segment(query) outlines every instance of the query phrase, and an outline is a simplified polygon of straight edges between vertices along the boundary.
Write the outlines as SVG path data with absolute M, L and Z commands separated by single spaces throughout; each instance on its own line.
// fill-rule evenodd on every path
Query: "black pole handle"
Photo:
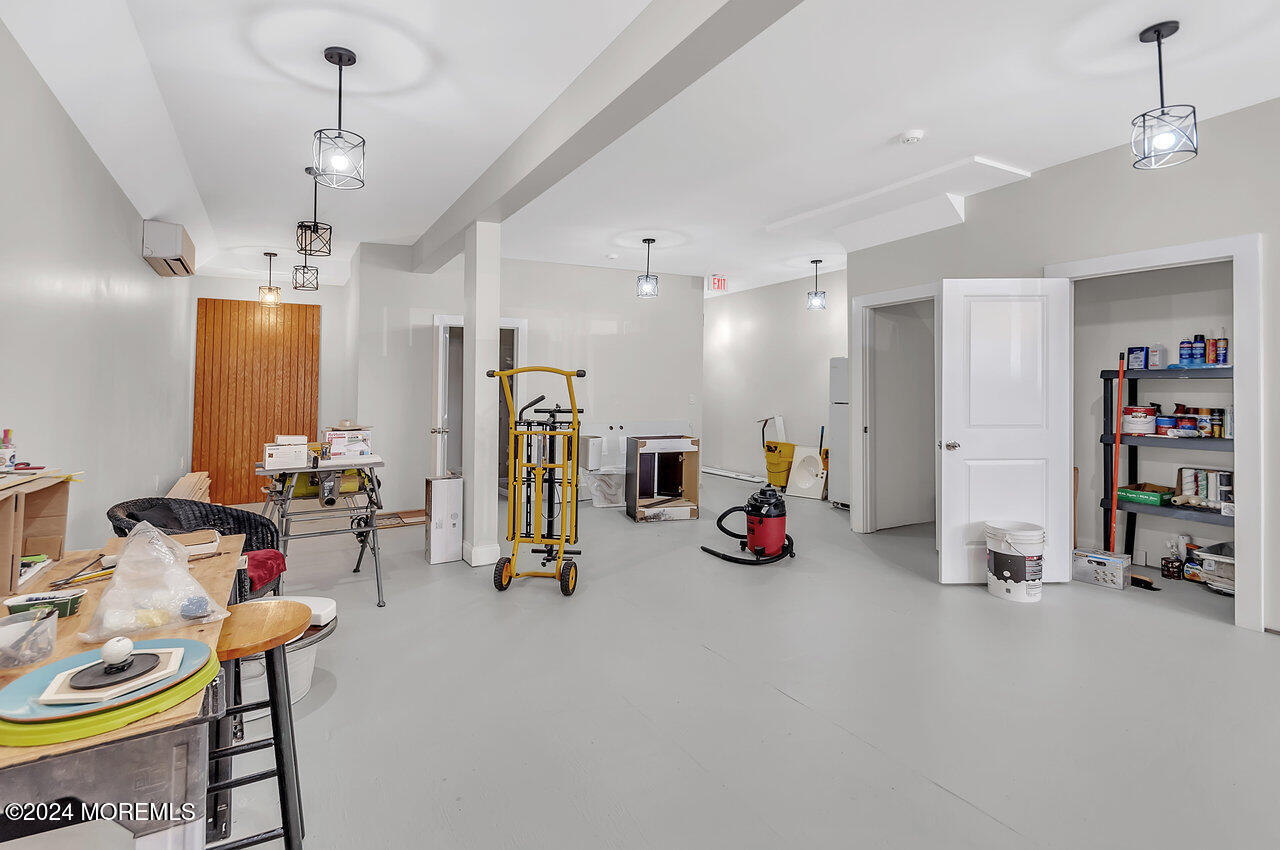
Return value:
M 526 411 L 531 407 L 541 402 L 545 399 L 545 395 L 539 395 L 538 397 L 531 401 L 522 408 L 521 408 L 517 417 L 518 420 L 522 420 Z

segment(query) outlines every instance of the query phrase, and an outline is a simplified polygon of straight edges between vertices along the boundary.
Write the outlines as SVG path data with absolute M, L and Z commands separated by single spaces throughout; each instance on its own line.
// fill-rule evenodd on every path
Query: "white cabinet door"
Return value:
M 985 521 L 1014 520 L 1029 522 L 1045 527 L 1044 581 L 1070 581 L 1071 453 L 1071 329 L 1070 284 L 1067 279 L 944 279 L 942 290 L 942 375 L 940 432 L 941 472 L 939 581 L 946 583 L 986 583 Z

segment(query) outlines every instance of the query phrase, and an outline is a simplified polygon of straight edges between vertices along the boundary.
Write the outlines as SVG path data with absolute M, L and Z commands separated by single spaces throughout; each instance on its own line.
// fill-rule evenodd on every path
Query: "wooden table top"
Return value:
M 173 727 L 188 723 L 198 716 L 203 698 L 203 692 L 167 710 L 144 718 L 117 730 L 70 742 L 30 747 L 0 747 L 0 769 Z M 0 670 L 0 688 L 43 664 L 98 647 L 100 643 L 84 643 L 77 635 L 88 626 L 102 594 L 110 581 L 97 581 L 83 585 L 86 593 L 76 614 L 58 622 L 57 640 L 53 655 L 38 664 Z M 222 536 L 215 556 L 190 563 L 192 574 L 210 594 L 215 602 L 225 606 L 229 598 L 244 540 L 244 535 Z M 125 539 L 113 538 L 103 548 L 69 552 L 56 564 L 48 567 L 21 589 L 23 594 L 49 590 L 51 581 L 71 576 L 101 553 L 114 554 L 119 550 Z M 179 628 L 156 630 L 133 636 L 138 639 L 175 637 L 203 641 L 215 653 L 225 620 Z M 192 543 L 210 539 L 208 531 L 174 536 L 179 542 Z

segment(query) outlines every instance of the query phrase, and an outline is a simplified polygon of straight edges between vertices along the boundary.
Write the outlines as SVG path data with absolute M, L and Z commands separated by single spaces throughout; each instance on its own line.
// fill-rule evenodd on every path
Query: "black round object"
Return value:
M 507 557 L 502 557 L 496 562 L 495 566 L 493 579 L 495 588 L 499 591 L 504 591 L 509 587 L 512 580 L 512 575 L 507 572 L 508 568 L 511 563 L 511 558 Z
M 764 518 L 784 517 L 786 514 L 785 503 L 781 495 L 773 487 L 766 487 L 748 497 L 745 507 L 748 515 Z
M 152 671 L 158 666 L 160 659 L 159 654 L 143 652 L 130 655 L 131 662 L 125 669 L 110 673 L 106 672 L 107 664 L 101 661 L 90 667 L 80 670 L 71 677 L 69 684 L 71 688 L 79 690 L 93 689 L 122 683 L 138 678 Z
M 348 67 L 356 64 L 356 56 L 354 52 L 347 48 L 336 46 L 331 46 L 324 49 L 324 58 L 332 64 L 343 67 Z
M 1142 31 L 1139 36 L 1140 42 L 1147 43 L 1155 42 L 1158 38 L 1167 39 L 1178 31 L 1180 26 L 1178 21 L 1165 21 L 1148 27 Z

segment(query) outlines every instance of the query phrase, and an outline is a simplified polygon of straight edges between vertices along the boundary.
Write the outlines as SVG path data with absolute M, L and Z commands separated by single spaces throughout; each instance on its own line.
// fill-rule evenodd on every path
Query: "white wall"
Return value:
M 1098 442 L 1103 417 L 1099 371 L 1117 368 L 1118 354 L 1132 345 L 1162 344 L 1173 361 L 1177 361 L 1179 340 L 1197 333 L 1217 336 L 1222 328 L 1232 337 L 1232 267 L 1228 262 L 1084 280 L 1075 284 L 1074 397 L 1074 456 L 1081 475 L 1077 501 L 1078 539 L 1083 546 L 1102 546 L 1102 448 Z M 1193 451 L 1194 441 L 1188 439 L 1169 449 L 1139 448 L 1138 480 L 1175 487 L 1178 466 L 1233 469 L 1233 454 Z M 1203 379 L 1199 381 L 1147 381 L 1139 384 L 1139 400 L 1160 403 L 1170 412 L 1175 401 L 1194 407 L 1228 407 L 1231 403 L 1230 382 Z M 1187 532 L 1202 546 L 1233 538 L 1231 528 L 1142 516 L 1137 519 L 1136 551 L 1146 551 L 1148 564 L 1158 565 L 1166 540 Z M 1121 447 L 1122 469 L 1127 470 L 1127 449 Z M 1121 483 L 1129 481 L 1127 472 L 1122 474 Z M 1123 517 L 1117 519 L 1118 528 L 1123 529 Z
M 702 279 L 663 274 L 661 297 L 648 302 L 634 298 L 635 272 L 504 259 L 502 266 L 501 316 L 528 321 L 527 364 L 587 370 L 588 378 L 574 381 L 579 403 L 588 418 L 649 419 L 688 419 L 698 431 L 702 418 Z M 422 506 L 424 479 L 429 473 L 429 429 L 434 423 L 436 336 L 435 315 L 462 315 L 462 257 L 457 258 L 432 276 L 412 272 L 412 247 L 364 243 L 353 259 L 352 284 L 359 303 L 356 379 L 359 419 L 374 428 L 375 449 L 389 464 L 382 474 L 385 505 L 395 510 Z M 562 381 L 526 380 L 518 393 L 525 401 L 544 391 L 550 400 L 567 404 Z
M 73 548 L 97 547 L 112 534 L 104 513 L 116 501 L 164 492 L 186 469 L 191 426 L 188 355 L 191 331 L 186 280 L 158 277 L 140 257 L 141 219 L 7 31 L 0 25 L 0 112 L 9 118 L 8 132 L 0 133 L 0 162 L 8 163 L 0 212 L 0 358 L 5 374 L 0 406 L 0 427 L 13 427 L 20 459 L 86 474 L 71 490 L 68 545 Z
M 886 528 L 935 521 L 934 304 L 931 300 L 877 308 L 872 311 L 874 345 L 872 379 L 872 391 L 875 399 L 872 432 L 875 469 L 874 506 L 876 528 Z
M 1126 145 L 1039 172 L 1027 180 L 967 198 L 965 224 L 848 254 L 848 272 L 856 293 L 898 289 L 953 277 L 1038 277 L 1047 265 L 1261 232 L 1266 246 L 1280 245 L 1280 177 L 1271 147 L 1257 140 L 1280 138 L 1280 99 L 1201 122 L 1199 129 L 1200 155 L 1192 161 L 1170 169 L 1144 173 L 1134 169 Z M 1262 321 L 1269 327 L 1280 327 L 1280 265 L 1271 251 L 1262 268 Z M 1280 421 L 1280 374 L 1264 371 L 1263 416 L 1266 422 Z M 1267 626 L 1280 627 L 1280 583 L 1272 570 L 1264 584 Z M 1263 489 L 1273 489 L 1280 476 L 1280 454 L 1264 440 L 1262 464 Z M 1280 527 L 1280 504 L 1273 500 L 1263 519 L 1263 552 L 1275 549 L 1275 529 Z M 1258 353 L 1261 364 L 1277 363 L 1275 335 L 1263 335 Z M 1117 142 L 1127 139 L 1124 125 L 1117 127 Z
M 502 263 L 501 315 L 529 322 L 528 365 L 542 365 L 565 369 L 585 369 L 588 377 L 574 380 L 578 406 L 586 411 L 582 416 L 594 421 L 641 420 L 689 420 L 695 435 L 701 434 L 703 422 L 702 377 L 703 279 L 664 273 L 660 279 L 660 296 L 650 300 L 635 297 L 635 279 L 639 272 L 508 259 Z M 545 392 L 549 404 L 558 401 L 568 407 L 563 378 L 530 376 L 519 394 L 525 401 Z
M 784 415 L 788 441 L 803 445 L 818 445 L 820 428 L 828 423 L 830 357 L 847 355 L 847 302 L 844 271 L 820 274 L 820 286 L 828 292 L 828 310 L 806 311 L 804 294 L 813 288 L 812 277 L 707 299 L 703 361 L 704 391 L 704 437 L 702 448 L 704 465 L 762 476 L 766 472 L 757 420 L 779 413 Z M 773 440 L 777 435 L 771 424 L 767 435 Z
M 353 280 L 358 300 L 358 329 L 356 341 L 356 406 L 360 423 L 373 427 L 374 450 L 383 457 L 387 465 L 380 473 L 384 506 L 391 511 L 423 507 L 424 481 L 428 474 L 429 430 L 432 425 L 435 366 L 435 314 L 462 314 L 462 260 L 460 256 L 433 275 L 411 273 L 413 246 L 362 243 L 352 260 Z
M 319 304 L 321 309 L 320 346 L 320 379 L 318 405 L 318 428 L 322 430 L 344 418 L 355 418 L 355 356 L 347 334 L 348 306 L 351 295 L 348 286 L 321 285 L 318 291 L 294 291 L 289 283 L 294 258 L 283 255 L 277 259 L 275 282 L 282 287 L 285 301 L 290 303 Z M 201 298 L 214 298 L 257 302 L 259 285 L 265 282 L 265 268 L 262 280 L 196 275 L 190 279 L 189 324 L 195 329 L 197 300 Z M 194 375 L 195 349 L 195 332 L 190 339 L 190 373 Z

